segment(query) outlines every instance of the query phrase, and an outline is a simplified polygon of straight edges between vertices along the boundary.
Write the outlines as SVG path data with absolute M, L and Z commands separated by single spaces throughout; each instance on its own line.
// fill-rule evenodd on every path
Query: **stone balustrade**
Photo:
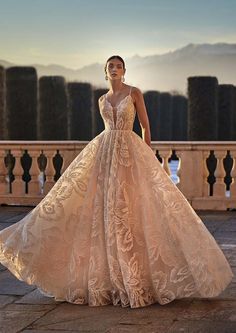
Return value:
M 179 181 L 176 185 L 182 192 L 188 200 L 194 209 L 224 210 L 236 208 L 236 170 L 235 166 L 236 152 L 236 141 L 221 142 L 185 141 L 165 142 L 161 141 L 157 142 L 153 141 L 152 146 L 153 150 L 166 172 L 171 176 L 170 159 L 174 157 L 179 160 L 177 174 Z M 72 161 L 82 150 L 89 141 L 0 141 L 0 204 L 30 205 L 34 206 L 39 203 L 52 187 L 60 176 Z M 26 166 L 28 158 L 28 171 Z

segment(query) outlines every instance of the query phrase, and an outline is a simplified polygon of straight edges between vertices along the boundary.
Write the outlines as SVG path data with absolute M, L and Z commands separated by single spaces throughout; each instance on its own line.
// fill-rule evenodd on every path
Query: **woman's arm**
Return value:
M 132 95 L 134 98 L 134 103 L 138 116 L 139 121 L 141 126 L 142 132 L 142 137 L 145 142 L 150 146 L 151 146 L 151 139 L 150 126 L 148 117 L 144 100 L 142 92 L 138 88 L 134 87 L 133 87 L 132 91 Z

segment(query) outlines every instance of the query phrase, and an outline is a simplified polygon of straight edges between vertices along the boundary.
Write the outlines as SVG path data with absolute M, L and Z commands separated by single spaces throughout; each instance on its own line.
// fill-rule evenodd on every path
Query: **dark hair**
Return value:
M 125 63 L 123 59 L 123 58 L 118 55 L 114 55 L 110 57 L 109 57 L 106 62 L 104 69 L 104 70 L 106 74 L 106 70 L 107 64 L 108 62 L 113 59 L 117 59 L 121 61 L 123 65 L 124 70 L 125 68 Z

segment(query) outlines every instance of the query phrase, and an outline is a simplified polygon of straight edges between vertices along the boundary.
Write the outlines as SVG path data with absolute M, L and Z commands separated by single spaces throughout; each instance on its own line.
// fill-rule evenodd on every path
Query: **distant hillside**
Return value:
M 149 90 L 171 91 L 176 90 L 185 94 L 186 90 L 187 77 L 194 75 L 207 75 L 216 76 L 220 83 L 225 83 L 236 84 L 236 77 L 235 73 L 236 63 L 236 44 L 218 43 L 214 44 L 189 44 L 182 48 L 160 55 L 155 55 L 143 57 L 137 55 L 126 59 L 126 65 L 127 69 L 125 78 L 127 83 L 137 86 L 144 91 Z M 32 64 L 37 70 L 39 76 L 46 75 L 62 75 L 69 81 L 82 81 L 89 82 L 98 87 L 106 87 L 107 83 L 104 78 L 103 68 L 104 64 L 95 63 L 76 70 L 57 65 L 51 65 L 45 66 L 38 64 Z M 0 64 L 6 67 L 14 65 L 4 60 L 0 60 Z

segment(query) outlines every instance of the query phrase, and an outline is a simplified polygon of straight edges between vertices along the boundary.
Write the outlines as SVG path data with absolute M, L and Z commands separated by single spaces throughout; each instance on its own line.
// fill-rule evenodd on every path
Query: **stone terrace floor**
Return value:
M 6 268 L 0 265 L 0 333 L 7 333 L 21 332 L 30 333 L 47 333 L 51 332 L 68 333 L 78 332 L 135 333 L 174 333 L 178 332 L 199 333 L 236 333 L 236 277 L 221 295 L 213 299 L 185 299 L 177 300 L 165 305 L 154 304 L 143 308 L 135 309 L 117 307 L 110 305 L 99 307 L 90 307 L 86 305 L 76 305 L 65 302 L 56 302 L 52 299 L 41 295 L 36 288 L 16 279 Z M 223 251 L 236 275 L 236 211 L 223 212 L 209 211 L 196 211 Z M 22 219 L 32 208 L 26 207 L 0 206 L 0 230 Z

